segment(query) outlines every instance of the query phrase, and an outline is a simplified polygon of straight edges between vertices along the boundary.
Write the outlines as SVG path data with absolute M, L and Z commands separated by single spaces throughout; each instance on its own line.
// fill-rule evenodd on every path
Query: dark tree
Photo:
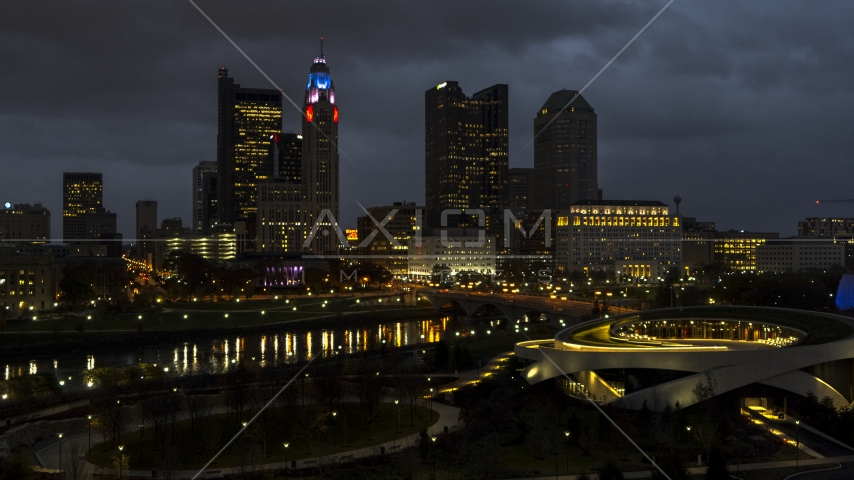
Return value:
M 444 340 L 440 340 L 436 345 L 434 352 L 433 365 L 436 370 L 443 370 L 447 368 L 449 364 L 450 357 L 450 353 L 449 348 L 447 344 Z
M 613 460 L 608 460 L 598 471 L 598 476 L 599 480 L 623 480 L 624 478 L 623 474 L 619 467 Z
M 93 281 L 89 271 L 81 265 L 67 265 L 62 272 L 62 278 L 59 284 L 61 301 L 68 303 L 73 309 L 97 297 L 92 286 Z
M 712 447 L 709 454 L 708 465 L 706 476 L 706 480 L 727 480 L 731 478 L 727 472 L 727 463 L 719 447 L 717 445 Z

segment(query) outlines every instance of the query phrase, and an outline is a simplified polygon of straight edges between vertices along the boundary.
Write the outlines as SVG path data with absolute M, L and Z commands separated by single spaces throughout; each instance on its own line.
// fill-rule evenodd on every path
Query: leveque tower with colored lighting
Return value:
M 311 68 L 305 94 L 304 114 L 302 122 L 303 144 L 302 175 L 303 181 L 306 185 L 306 200 L 309 225 L 321 227 L 315 233 L 310 250 L 315 254 L 333 252 L 338 241 L 335 231 L 338 225 L 331 225 L 331 221 L 339 217 L 339 171 L 338 130 L 339 112 L 335 100 L 335 91 L 321 42 L 321 55 L 315 58 Z M 328 211 L 334 218 L 323 214 Z
M 302 111 L 301 141 L 302 151 L 298 172 L 294 171 L 285 176 L 274 173 L 272 178 L 259 187 L 258 244 L 261 251 L 287 253 L 308 253 L 320 255 L 334 253 L 338 244 L 346 241 L 338 236 L 340 231 L 336 224 L 339 213 L 339 172 L 338 127 L 339 114 L 334 87 L 321 42 L 321 55 L 315 58 L 310 70 Z

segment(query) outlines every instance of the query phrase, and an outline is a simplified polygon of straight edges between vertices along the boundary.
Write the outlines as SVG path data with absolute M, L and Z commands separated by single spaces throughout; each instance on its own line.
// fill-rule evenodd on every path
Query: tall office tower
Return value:
M 150 200 L 141 200 L 136 203 L 136 237 L 137 254 L 139 258 L 146 258 L 149 253 L 153 254 L 154 251 L 152 239 L 157 226 L 157 202 Z
M 217 178 L 217 162 L 213 161 L 200 161 L 197 165 L 193 167 L 193 203 L 192 205 L 193 217 L 192 227 L 197 235 L 208 234 L 211 224 L 216 223 Z
M 442 211 L 452 209 L 468 210 L 479 209 L 486 213 L 486 226 L 491 235 L 500 236 L 503 211 L 508 205 L 508 85 L 498 84 L 467 97 L 455 81 L 447 81 L 425 91 L 425 153 L 427 226 L 434 229 L 442 226 Z M 460 215 L 448 215 L 445 227 L 460 227 L 477 226 L 480 220 L 464 213 Z
M 269 144 L 269 174 L 271 177 L 280 178 L 289 183 L 300 183 L 301 179 L 302 161 L 302 140 L 303 136 L 300 134 L 282 132 L 273 135 Z
M 571 205 L 580 200 L 595 200 L 599 198 L 597 168 L 597 117 L 589 103 L 574 90 L 561 90 L 553 93 L 539 111 L 534 121 L 534 196 L 532 204 L 534 209 L 568 210 Z M 568 108 L 560 112 L 576 95 L 577 97 Z
M 230 224 L 236 226 L 236 222 L 245 222 L 249 249 L 253 248 L 257 207 L 257 183 L 267 178 L 268 148 L 270 136 L 282 130 L 282 101 L 280 92 L 273 89 L 261 89 L 243 88 L 228 76 L 228 70 L 223 68 L 218 71 L 218 134 L 217 138 L 218 204 L 218 218 L 220 224 Z
M 74 173 L 64 172 L 63 177 L 63 240 L 89 239 L 86 215 L 98 213 L 103 211 L 102 200 L 103 182 L 101 173 Z
M 334 252 L 340 240 L 338 236 L 339 226 L 332 224 L 332 218 L 338 220 L 339 208 L 339 178 L 338 127 L 339 111 L 336 105 L 334 88 L 321 44 L 321 55 L 315 58 L 310 72 L 304 100 L 302 124 L 302 135 L 282 134 L 273 137 L 272 150 L 279 149 L 278 159 L 277 176 L 259 184 L 258 249 L 262 251 L 275 252 L 327 254 Z M 301 156 L 297 156 L 299 141 L 302 147 Z M 295 167 L 299 157 L 299 170 Z
M 43 244 L 50 241 L 50 223 L 51 215 L 49 210 L 38 203 L 34 205 L 26 204 L 7 205 L 0 208 L 0 243 L 5 243 Z

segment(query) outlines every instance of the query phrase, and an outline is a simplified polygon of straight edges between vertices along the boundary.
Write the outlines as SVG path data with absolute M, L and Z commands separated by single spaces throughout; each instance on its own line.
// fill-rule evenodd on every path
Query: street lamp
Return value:
M 566 467 L 567 475 L 569 472 L 569 462 L 570 448 L 570 444 L 569 440 L 571 433 L 570 431 L 565 431 L 564 434 L 565 434 L 566 442 Z
M 123 476 L 123 456 L 122 452 L 124 447 L 124 445 L 119 445 L 118 448 L 120 452 L 119 462 L 120 466 L 120 474 L 119 479 L 121 480 Z
M 89 449 L 90 451 L 91 449 L 91 436 L 92 416 L 88 414 L 88 446 L 87 453 Z
M 336 425 L 335 418 L 337 415 L 337 411 L 333 411 L 334 412 L 331 412 L 332 416 L 333 432 L 332 440 L 333 446 L 333 455 L 335 455 L 336 451 Z
M 396 399 L 394 403 L 395 403 L 397 412 L 396 413 L 396 425 L 395 436 L 395 440 L 397 440 L 399 433 L 400 414 L 399 399 Z M 431 414 L 431 419 L 432 417 L 432 412 Z
M 798 466 L 799 460 L 799 449 L 800 451 L 799 442 L 799 425 L 800 421 L 796 420 L 795 422 L 796 426 L 796 467 Z
M 435 480 L 435 468 L 436 464 L 435 447 L 435 443 L 437 439 L 437 436 L 432 436 L 431 439 L 433 443 L 432 448 L 432 465 L 431 480 Z
M 62 441 L 63 433 L 58 433 L 59 443 L 59 470 L 60 478 L 62 475 Z
M 289 442 L 284 442 L 283 445 L 285 449 L 285 475 L 287 479 L 288 474 L 288 470 L 290 467 L 288 463 L 288 452 Z

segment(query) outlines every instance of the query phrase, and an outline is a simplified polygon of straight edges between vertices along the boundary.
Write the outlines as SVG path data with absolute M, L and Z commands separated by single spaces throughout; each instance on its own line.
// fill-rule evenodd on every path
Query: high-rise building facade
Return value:
M 290 133 L 281 132 L 272 136 L 269 146 L 270 150 L 270 164 L 269 168 L 271 177 L 280 178 L 289 183 L 300 183 L 301 179 L 302 163 L 302 134 Z
M 566 210 L 577 201 L 598 199 L 597 146 L 597 116 L 590 104 L 574 90 L 562 90 L 552 93 L 534 118 L 534 188 L 533 209 Z M 569 108 L 563 109 L 571 101 Z
M 267 140 L 273 143 L 267 147 L 272 161 L 273 178 L 259 184 L 259 213 L 257 226 L 259 250 L 269 252 L 327 254 L 336 252 L 344 234 L 337 223 L 339 212 L 339 167 L 338 134 L 339 111 L 336 101 L 333 81 L 321 45 L 321 55 L 315 58 L 310 71 L 304 99 L 301 136 L 278 132 Z M 297 153 L 301 145 L 301 154 Z
M 217 138 L 218 206 L 218 223 L 234 225 L 238 222 L 245 222 L 249 242 L 253 242 L 257 209 L 257 184 L 268 177 L 269 140 L 271 135 L 279 133 L 282 127 L 282 100 L 280 92 L 274 89 L 263 89 L 243 88 L 228 76 L 228 70 L 223 68 L 218 71 L 218 134 Z
M 67 241 L 91 238 L 88 235 L 86 214 L 94 214 L 103 211 L 103 181 L 101 173 L 91 173 L 65 172 L 63 176 L 63 239 Z
M 50 211 L 40 204 L 31 205 L 27 204 L 18 204 L 5 208 L 0 208 L 0 243 L 19 243 L 42 244 L 50 241 Z
M 141 200 L 136 203 L 136 220 L 135 243 L 137 247 L 137 254 L 139 258 L 146 258 L 148 254 L 153 254 L 153 243 L 151 240 L 157 227 L 157 202 L 152 200 Z
M 217 223 L 217 162 L 213 161 L 200 161 L 193 169 L 192 204 L 193 220 L 192 227 L 197 235 L 208 234 L 211 225 Z
M 484 223 L 488 234 L 501 238 L 503 209 L 507 208 L 509 199 L 508 176 L 509 121 L 508 116 L 508 85 L 498 84 L 467 97 L 456 81 L 447 81 L 425 91 L 425 155 L 427 224 L 428 228 L 451 227 L 477 227 Z M 476 218 L 469 210 L 482 210 L 485 214 L 484 218 Z M 442 218 L 445 210 L 461 210 L 463 214 L 447 214 Z
M 533 170 L 532 168 L 511 168 L 508 175 L 509 197 L 509 206 L 517 216 L 525 212 L 529 211 L 531 197 L 531 193 Z

